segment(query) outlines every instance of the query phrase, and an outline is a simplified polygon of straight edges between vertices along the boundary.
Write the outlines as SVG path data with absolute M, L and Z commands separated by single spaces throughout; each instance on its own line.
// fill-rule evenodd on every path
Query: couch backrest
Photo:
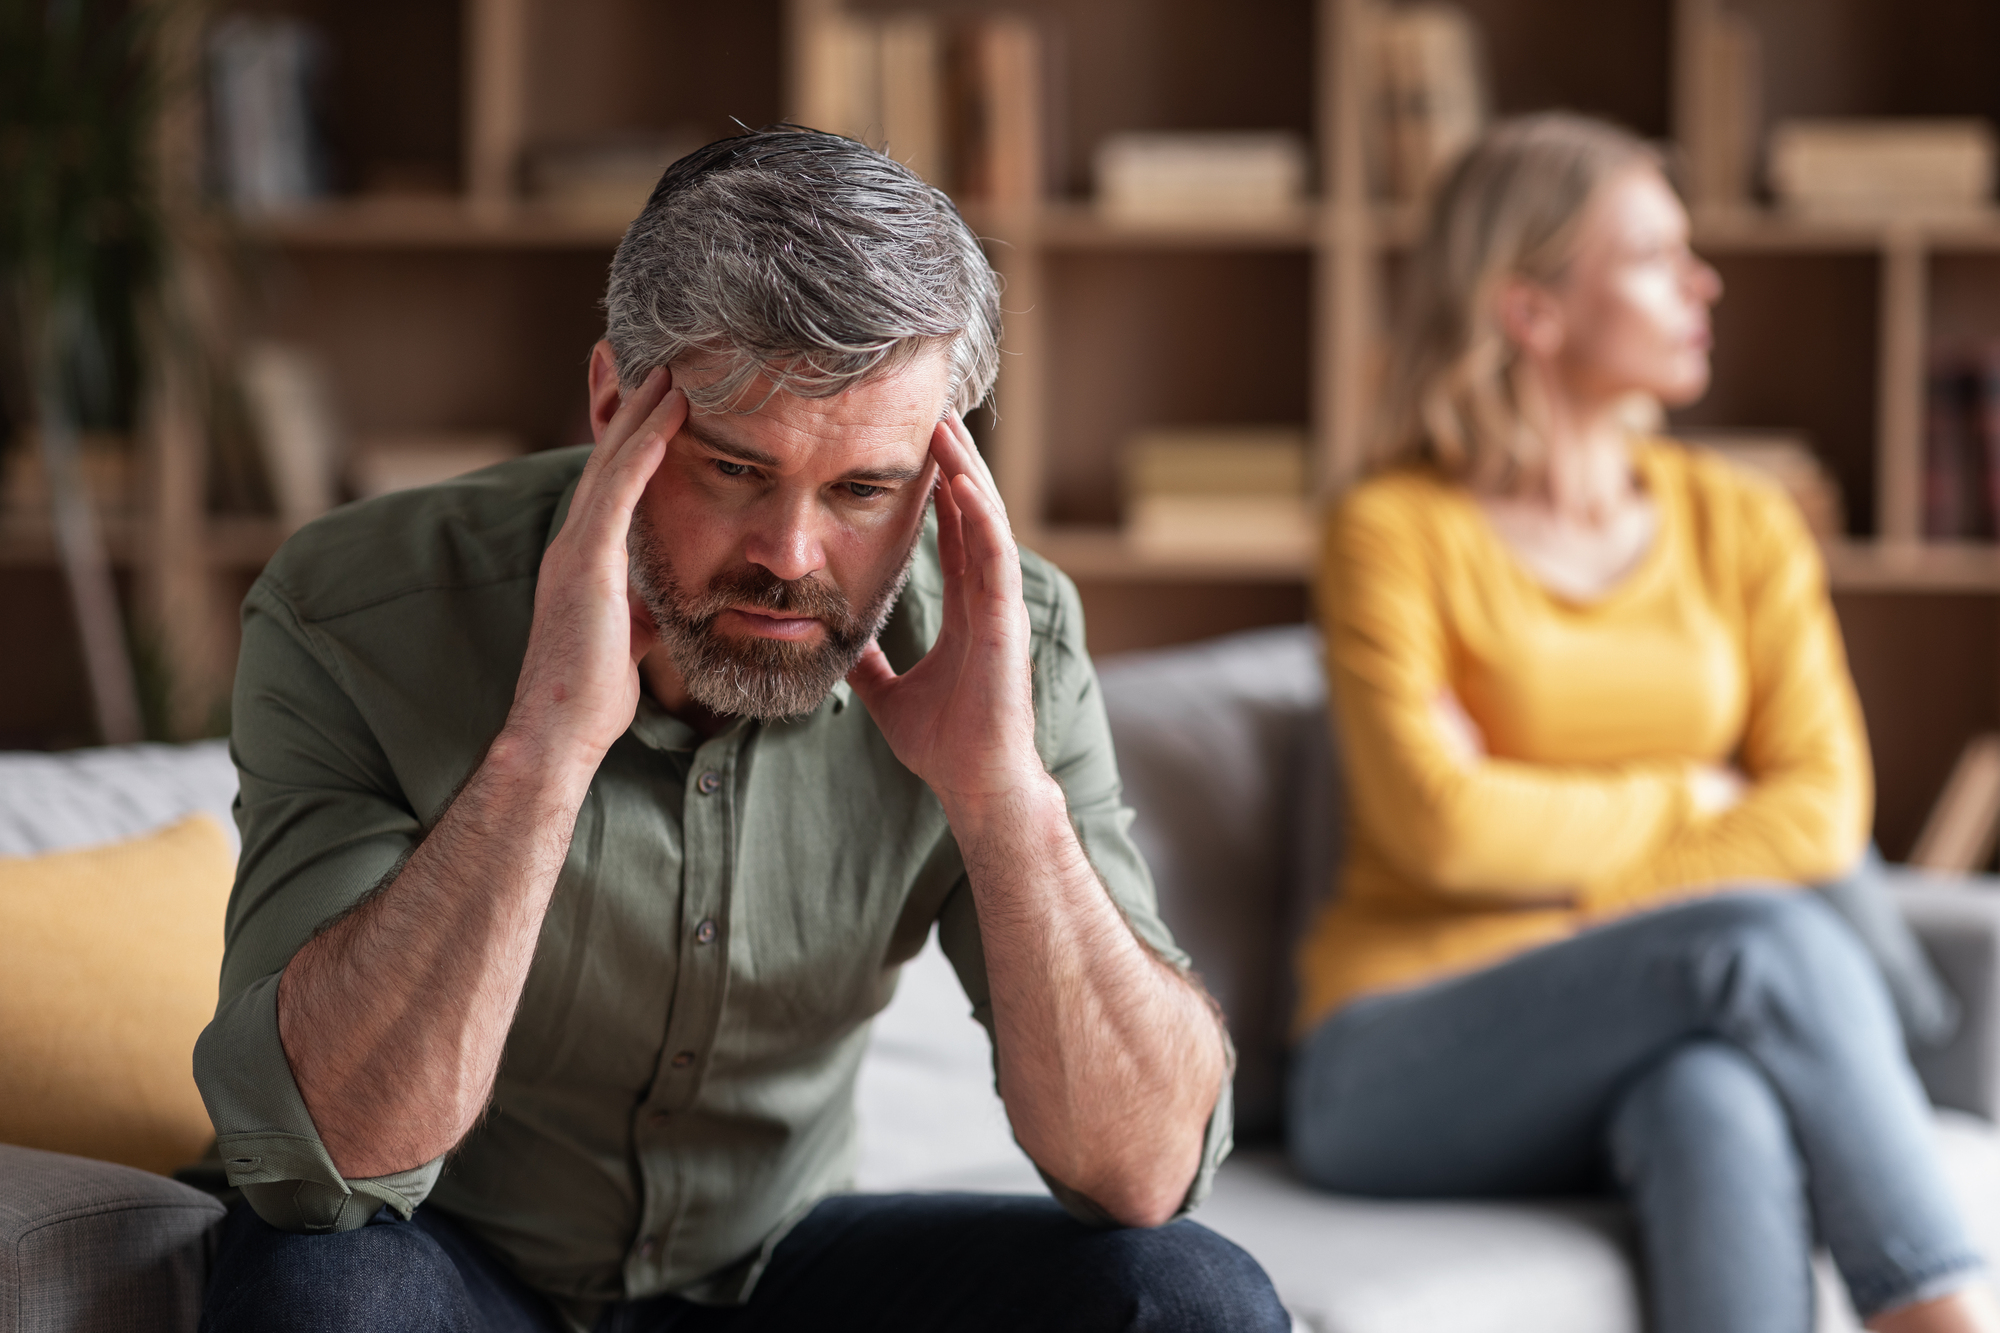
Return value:
M 1239 1059 L 1236 1085 L 1238 1134 L 1247 1141 L 1274 1136 L 1279 1128 L 1284 1060 L 1293 998 L 1292 950 L 1309 916 L 1330 890 L 1340 850 L 1340 795 L 1317 632 L 1306 625 L 1248 632 L 1189 646 L 1107 658 L 1097 664 L 1129 804 L 1138 812 L 1132 834 L 1151 867 L 1165 920 L 1228 1016 Z

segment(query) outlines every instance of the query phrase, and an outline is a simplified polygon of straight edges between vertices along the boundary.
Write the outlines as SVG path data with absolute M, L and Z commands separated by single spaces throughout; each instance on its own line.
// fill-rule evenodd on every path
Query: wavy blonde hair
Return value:
M 1458 482 L 1505 488 L 1535 474 L 1542 464 L 1542 439 L 1515 372 L 1516 352 L 1498 322 L 1498 294 L 1510 278 L 1549 286 L 1560 281 L 1573 253 L 1581 217 L 1602 183 L 1636 165 L 1661 166 L 1661 156 L 1637 136 L 1606 122 L 1567 113 L 1547 113 L 1499 122 L 1478 140 L 1442 181 L 1408 270 L 1392 338 L 1371 457 L 1376 467 L 1427 466 Z

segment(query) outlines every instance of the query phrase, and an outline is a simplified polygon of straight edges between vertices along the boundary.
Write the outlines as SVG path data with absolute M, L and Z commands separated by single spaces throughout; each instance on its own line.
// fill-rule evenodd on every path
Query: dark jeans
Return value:
M 1291 1324 L 1264 1273 L 1244 1250 L 1194 1222 L 1182 1220 L 1154 1230 L 1100 1230 L 1081 1225 L 1048 1199 L 964 1194 L 840 1195 L 823 1201 L 782 1241 L 747 1306 L 709 1308 L 666 1295 L 630 1302 L 605 1312 L 597 1333 L 762 1333 L 925 1330 L 1006 1333 L 1034 1330 L 1286 1333 Z M 359 1231 L 309 1236 L 279 1232 L 240 1204 L 226 1218 L 201 1326 L 202 1333 L 562 1333 L 555 1312 L 448 1216 L 424 1207 L 407 1223 L 385 1210 Z
M 1814 1323 L 1810 1258 L 1816 1237 L 1826 1244 L 1864 1317 L 1960 1287 L 1980 1265 L 1941 1172 L 1923 1092 L 1909 1064 L 1879 973 L 1832 910 L 1811 894 L 1727 894 L 1626 919 L 1460 978 L 1348 1004 L 1304 1039 L 1293 1063 L 1289 1127 L 1291 1158 L 1304 1177 L 1331 1190 L 1389 1197 L 1500 1197 L 1589 1191 L 1607 1175 L 1634 1205 L 1648 1270 L 1655 1333 L 1808 1333 Z

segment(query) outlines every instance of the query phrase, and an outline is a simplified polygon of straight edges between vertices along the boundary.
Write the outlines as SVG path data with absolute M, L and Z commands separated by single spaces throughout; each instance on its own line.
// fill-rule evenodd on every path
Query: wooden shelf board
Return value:
M 1140 221 L 1107 216 L 1088 202 L 1055 202 L 1027 216 L 1027 240 L 1051 251 L 1202 249 L 1303 250 L 1312 248 L 1320 232 L 1320 210 L 1309 205 L 1265 218 L 1164 219 L 1157 221 Z
M 1826 545 L 1825 552 L 1830 582 L 1836 592 L 2000 593 L 2000 543 L 1904 543 L 1840 542 Z
M 257 571 L 262 568 L 290 533 L 277 519 L 259 516 L 213 516 L 209 521 L 202 550 L 208 565 L 216 569 Z M 60 564 L 52 525 L 43 517 L 10 515 L 0 517 L 0 568 L 55 568 Z M 130 517 L 101 517 L 100 530 L 113 563 L 123 567 L 149 557 L 149 534 L 144 520 Z
M 21 568 L 54 568 L 60 565 L 53 526 L 43 514 L 10 513 L 0 516 L 0 567 Z M 130 516 L 99 514 L 99 530 L 112 561 L 119 565 L 130 564 L 143 543 L 140 521 Z
M 1261 549 L 1238 552 L 1204 551 L 1170 552 L 1136 546 L 1118 529 L 1066 527 L 1022 534 L 1021 543 L 1047 558 L 1073 578 L 1143 582 L 1305 582 L 1312 556 L 1308 549 L 1286 550 Z
M 411 249 L 608 249 L 616 247 L 629 219 L 575 211 L 528 201 L 497 208 L 478 208 L 458 196 L 360 198 L 330 201 L 305 208 L 255 217 L 218 219 L 217 226 L 237 229 L 249 238 L 285 248 L 376 250 Z
M 1714 254 L 1871 253 L 1885 249 L 1893 238 L 1904 238 L 1930 250 L 1968 252 L 2000 251 L 2000 208 L 1974 214 L 1894 219 L 1846 219 L 1806 217 L 1760 206 L 1698 208 L 1693 219 L 1693 240 L 1697 249 Z M 1414 244 L 1423 223 L 1422 209 L 1409 205 L 1379 204 L 1370 213 L 1369 225 L 1374 242 L 1386 249 L 1405 249 Z
M 1135 547 L 1118 529 L 1070 527 L 1023 533 L 1021 541 L 1075 578 L 1140 582 L 1304 582 L 1311 577 L 1313 551 L 1168 552 Z M 1897 544 L 1851 541 L 1828 544 L 1824 553 L 1832 586 L 1837 592 L 2000 593 L 2000 544 Z

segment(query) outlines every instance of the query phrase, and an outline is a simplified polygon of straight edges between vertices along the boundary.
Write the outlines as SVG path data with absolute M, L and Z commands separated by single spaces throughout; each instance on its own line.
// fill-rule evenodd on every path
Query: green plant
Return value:
M 82 425 L 127 426 L 134 417 L 146 360 L 142 343 L 163 326 L 158 306 L 167 245 L 154 164 L 160 90 L 154 45 L 166 8 L 162 2 L 109 3 L 105 0 L 0 0 L 0 354 L 0 370 L 12 416 L 33 420 L 50 483 L 57 540 L 90 672 L 100 731 L 106 741 L 137 740 L 142 725 L 130 658 L 103 544 L 82 478 L 77 436 Z

